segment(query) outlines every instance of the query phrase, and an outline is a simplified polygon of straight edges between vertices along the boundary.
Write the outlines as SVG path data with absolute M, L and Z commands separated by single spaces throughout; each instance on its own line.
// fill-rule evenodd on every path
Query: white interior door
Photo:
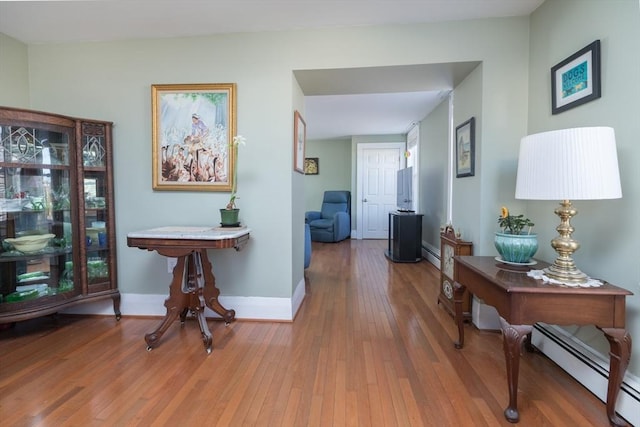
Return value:
M 359 198 L 357 206 L 358 210 L 358 236 L 365 239 L 386 239 L 388 235 L 388 212 L 396 210 L 396 175 L 401 166 L 402 153 L 405 147 L 405 143 L 371 143 L 371 144 L 358 144 L 358 180 Z

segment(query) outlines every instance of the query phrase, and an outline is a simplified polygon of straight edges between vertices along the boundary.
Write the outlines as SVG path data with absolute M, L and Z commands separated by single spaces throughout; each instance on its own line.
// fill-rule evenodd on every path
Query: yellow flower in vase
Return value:
M 528 232 L 525 234 L 531 234 L 531 228 L 535 225 L 529 218 L 525 218 L 523 214 L 517 215 L 511 215 L 507 207 L 503 206 L 501 208 L 501 214 L 498 220 L 499 227 L 503 229 L 503 233 L 508 234 L 521 234 L 523 229 L 528 226 Z

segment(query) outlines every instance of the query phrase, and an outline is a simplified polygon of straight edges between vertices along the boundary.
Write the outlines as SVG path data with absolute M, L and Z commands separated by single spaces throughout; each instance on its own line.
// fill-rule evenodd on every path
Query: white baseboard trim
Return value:
M 253 320 L 286 321 L 292 321 L 301 306 L 305 296 L 305 282 L 303 278 L 295 288 L 292 298 L 252 297 L 220 296 L 219 301 L 224 307 L 236 310 L 236 319 Z M 167 313 L 164 304 L 167 296 L 154 294 L 135 294 L 123 293 L 121 297 L 121 312 L 123 316 L 163 316 Z M 114 315 L 112 299 L 105 299 L 94 302 L 78 305 L 66 309 L 61 313 L 72 314 L 99 315 Z M 206 307 L 204 316 L 212 318 L 219 318 L 221 317 Z
M 422 257 L 435 266 L 439 269 L 440 267 L 440 250 L 427 243 L 423 240 L 421 249 Z
M 559 327 L 540 323 L 535 325 L 532 334 L 532 343 L 536 347 L 600 399 L 606 403 L 607 384 L 609 373 L 609 357 L 598 352 Z M 634 426 L 640 426 L 640 379 L 627 372 L 623 380 L 616 406 L 617 413 Z
M 305 280 L 303 277 L 298 283 L 293 293 L 292 300 L 292 310 L 291 320 L 292 322 L 297 313 L 303 302 L 305 295 L 306 295 Z

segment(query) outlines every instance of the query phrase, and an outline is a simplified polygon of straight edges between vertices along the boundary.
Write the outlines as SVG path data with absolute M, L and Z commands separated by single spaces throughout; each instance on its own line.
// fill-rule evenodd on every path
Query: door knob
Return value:
M 367 202 L 368 201 L 365 197 L 363 200 L 363 202 Z

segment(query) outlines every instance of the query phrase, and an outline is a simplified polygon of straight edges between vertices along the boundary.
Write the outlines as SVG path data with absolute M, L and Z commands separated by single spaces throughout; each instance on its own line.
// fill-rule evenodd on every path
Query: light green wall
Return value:
M 425 118 L 420 123 L 419 133 L 420 139 L 419 155 L 420 169 L 419 175 L 420 183 L 420 195 L 418 213 L 423 214 L 422 240 L 427 249 L 438 254 L 440 249 L 440 227 L 447 222 L 447 177 L 449 170 L 448 158 L 449 154 L 449 98 L 447 97 Z
M 640 85 L 636 79 L 640 74 L 640 13 L 638 0 L 563 0 L 546 2 L 531 16 L 531 23 L 528 134 L 571 127 L 594 126 L 611 126 L 615 129 L 622 186 L 623 198 L 618 200 L 578 201 L 574 203 L 579 213 L 572 221 L 575 231 L 573 237 L 581 242 L 581 248 L 573 255 L 578 267 L 593 277 L 599 277 L 632 291 L 635 295 L 627 299 L 627 327 L 635 343 L 640 342 L 640 266 L 637 247 L 640 240 L 640 227 L 637 220 L 640 209 L 640 143 Z M 601 39 L 602 73 L 602 98 L 556 115 L 551 115 L 550 68 L 596 39 Z M 554 236 L 559 220 L 553 212 L 557 202 L 530 201 L 527 205 L 527 214 L 535 222 L 540 242 L 549 242 Z M 608 346 L 601 334 L 592 328 L 571 328 L 579 337 L 606 354 Z M 541 244 L 538 256 L 551 262 L 557 255 L 549 245 Z M 628 371 L 640 376 L 640 352 L 635 351 Z
M 318 211 L 321 207 L 324 191 L 331 190 L 351 190 L 351 139 L 350 139 L 326 140 L 315 140 L 307 142 L 305 157 L 317 157 L 319 160 L 319 175 L 305 175 L 305 211 Z
M 492 235 L 494 228 L 484 229 L 482 222 L 484 216 L 482 210 L 484 194 L 489 189 L 482 186 L 484 179 L 489 182 L 488 186 L 496 187 L 496 180 L 492 169 L 494 164 L 498 164 L 499 158 L 486 158 L 489 165 L 485 167 L 483 161 L 485 159 L 484 150 L 488 148 L 483 143 L 485 137 L 483 133 L 483 120 L 484 112 L 482 104 L 483 97 L 482 66 L 480 64 L 453 92 L 454 105 L 453 116 L 452 138 L 454 146 L 452 153 L 453 157 L 452 186 L 453 197 L 452 204 L 452 223 L 455 229 L 462 233 L 462 239 L 474 242 L 474 254 L 490 253 L 488 248 L 483 248 L 484 242 L 488 240 L 487 236 Z M 456 129 L 473 117 L 475 124 L 475 159 L 474 176 L 456 178 Z M 512 150 L 511 141 L 507 141 L 500 152 L 504 155 Z
M 12 38 L 0 33 L 0 105 L 22 108 L 29 108 L 28 57 L 28 49 L 26 45 Z
M 275 64 L 289 62 L 291 56 L 279 47 L 282 35 L 244 35 L 106 43 L 89 43 L 31 46 L 30 53 L 32 108 L 73 115 L 114 121 L 115 184 L 119 286 L 124 293 L 159 294 L 165 292 L 168 276 L 165 260 L 153 253 L 126 247 L 126 234 L 132 231 L 165 225 L 215 225 L 219 223 L 219 209 L 226 204 L 229 193 L 186 192 L 154 192 L 151 188 L 151 106 L 150 85 L 156 83 L 237 82 L 237 132 L 247 138 L 247 144 L 239 149 L 238 178 L 238 201 L 240 220 L 252 229 L 250 243 L 241 251 L 215 251 L 211 260 L 222 295 L 265 297 L 290 297 L 298 276 L 302 277 L 302 255 L 296 257 L 300 266 L 296 274 L 293 270 L 293 253 L 302 254 L 303 232 L 301 208 L 293 203 L 292 192 L 302 187 L 292 168 L 292 120 L 296 97 L 290 64 L 280 68 Z M 293 233 L 294 214 L 300 222 L 298 234 Z M 300 241 L 295 251 L 292 244 L 294 236 Z
M 304 241 L 304 218 L 305 206 L 304 202 L 305 186 L 304 175 L 297 173 L 292 173 L 291 202 L 291 209 L 292 213 L 291 224 L 291 242 L 287 249 L 288 253 L 282 255 L 284 259 L 291 259 L 291 270 L 292 274 L 291 289 L 292 295 L 297 285 L 302 287 L 300 288 L 305 290 L 304 283 L 304 248 L 300 249 L 299 242 Z M 292 97 L 293 111 L 298 110 L 304 118 L 304 95 L 300 87 L 292 73 L 291 77 L 292 83 Z M 290 116 L 290 129 L 293 129 L 294 117 L 293 112 Z M 286 206 L 278 206 L 284 210 Z M 293 147 L 293 140 L 290 145 Z
M 126 234 L 132 231 L 170 224 L 216 224 L 219 220 L 218 209 L 226 204 L 227 194 L 196 192 L 153 192 L 151 188 L 151 111 L 150 84 L 166 83 L 236 82 L 238 86 L 238 132 L 247 138 L 247 145 L 241 148 L 238 167 L 240 220 L 252 228 L 252 241 L 241 252 L 219 251 L 212 257 L 217 281 L 223 295 L 242 296 L 290 297 L 302 267 L 301 256 L 303 249 L 303 233 L 297 231 L 304 204 L 304 177 L 292 171 L 292 111 L 300 105 L 292 79 L 292 70 L 420 64 L 477 60 L 483 62 L 483 139 L 502 147 L 514 142 L 513 134 L 524 134 L 526 119 L 525 110 L 505 108 L 526 100 L 526 88 L 522 84 L 526 63 L 522 58 L 528 48 L 528 17 L 416 25 L 350 28 L 310 31 L 233 34 L 200 37 L 97 43 L 75 43 L 28 46 L 30 108 L 83 117 L 114 121 L 116 214 L 119 285 L 124 293 L 156 294 L 165 292 L 168 276 L 164 259 L 148 252 L 126 247 Z M 355 145 L 359 138 L 353 138 L 351 145 L 353 171 Z

